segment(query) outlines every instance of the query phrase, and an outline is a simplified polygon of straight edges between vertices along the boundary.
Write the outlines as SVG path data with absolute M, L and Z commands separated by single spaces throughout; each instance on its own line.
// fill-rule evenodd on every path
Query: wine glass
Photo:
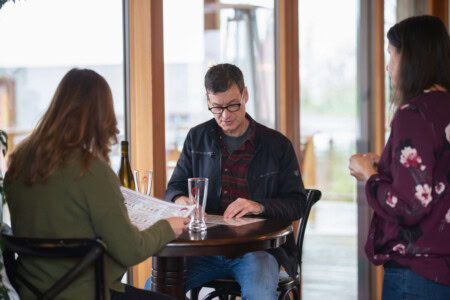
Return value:
M 152 171 L 150 170 L 134 170 L 135 189 L 139 192 L 148 196 L 150 195 L 152 186 Z

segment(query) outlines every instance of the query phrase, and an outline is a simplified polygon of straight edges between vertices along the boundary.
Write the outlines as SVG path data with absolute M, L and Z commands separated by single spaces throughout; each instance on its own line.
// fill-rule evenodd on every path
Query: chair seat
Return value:
M 303 241 L 307 222 L 312 207 L 321 197 L 321 192 L 318 190 L 309 189 L 306 190 L 307 194 L 306 205 L 304 215 L 299 224 L 297 235 L 297 242 L 298 258 L 297 267 L 300 273 L 294 278 L 290 277 L 284 270 L 280 270 L 278 284 L 279 300 L 296 299 L 301 299 L 301 273 Z M 228 296 L 240 296 L 241 292 L 241 288 L 237 282 L 230 278 L 218 279 L 204 284 L 200 287 L 195 288 L 191 290 L 191 296 L 193 300 L 198 300 L 198 296 L 201 288 L 204 287 L 213 288 L 214 290 L 205 297 L 204 300 L 210 300 L 215 297 L 219 297 L 219 299 L 228 299 Z
M 206 283 L 202 287 L 212 288 L 216 290 L 220 290 L 233 291 L 238 295 L 240 294 L 240 287 L 238 283 L 234 279 L 230 278 L 225 278 L 221 279 L 217 279 Z M 285 270 L 280 270 L 279 274 L 278 291 L 287 289 L 287 287 L 296 285 L 299 281 L 299 278 L 295 279 L 288 275 Z

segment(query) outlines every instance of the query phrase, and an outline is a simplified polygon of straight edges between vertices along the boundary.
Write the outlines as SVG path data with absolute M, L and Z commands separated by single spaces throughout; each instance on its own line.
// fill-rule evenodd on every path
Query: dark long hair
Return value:
M 57 88 L 56 92 L 48 109 L 33 132 L 18 146 L 9 159 L 8 174 L 12 180 L 23 174 L 25 184 L 31 184 L 37 181 L 45 181 L 56 169 L 64 164 L 71 153 L 75 151 L 80 152 L 83 169 L 82 174 L 89 170 L 90 163 L 93 158 L 98 158 L 109 162 L 110 145 L 117 142 L 117 123 L 114 111 L 112 96 L 110 88 L 105 79 L 94 71 L 86 69 L 72 69 L 64 77 Z
M 445 26 L 439 18 L 432 16 L 416 16 L 404 20 L 398 23 L 389 29 L 387 36 L 390 43 L 401 55 L 398 87 L 394 94 L 393 104 L 397 107 L 407 103 L 408 101 L 422 93 L 426 89 L 430 89 L 435 83 L 450 91 L 450 38 Z

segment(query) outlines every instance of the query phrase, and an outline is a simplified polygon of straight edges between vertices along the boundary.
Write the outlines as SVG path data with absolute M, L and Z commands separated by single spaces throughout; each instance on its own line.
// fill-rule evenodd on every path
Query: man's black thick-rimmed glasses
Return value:
M 207 108 L 214 114 L 222 114 L 224 110 L 225 109 L 226 109 L 230 112 L 235 112 L 239 110 L 241 105 L 241 103 L 237 103 L 239 104 L 232 104 L 222 107 L 221 106 L 211 107 Z

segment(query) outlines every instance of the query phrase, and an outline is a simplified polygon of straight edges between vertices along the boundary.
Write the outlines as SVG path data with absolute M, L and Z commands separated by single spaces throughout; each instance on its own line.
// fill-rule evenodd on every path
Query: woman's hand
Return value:
M 166 219 L 169 223 L 171 227 L 175 234 L 175 236 L 176 238 L 181 235 L 181 234 L 186 226 L 190 221 L 190 219 L 189 218 L 177 217 L 172 217 Z
M 376 169 L 378 168 L 378 164 L 380 159 L 380 156 L 378 154 L 374 153 L 366 153 L 362 155 L 364 156 L 362 157 L 367 157 L 371 159 L 374 167 Z
M 185 205 L 190 205 L 190 202 L 188 197 L 186 196 L 178 196 L 175 198 L 175 202 L 176 204 Z
M 379 159 L 379 156 L 373 153 L 368 153 L 364 154 L 356 154 L 350 157 L 349 168 L 350 174 L 360 181 L 366 182 L 372 175 L 377 173 L 375 167 L 378 163 Z

